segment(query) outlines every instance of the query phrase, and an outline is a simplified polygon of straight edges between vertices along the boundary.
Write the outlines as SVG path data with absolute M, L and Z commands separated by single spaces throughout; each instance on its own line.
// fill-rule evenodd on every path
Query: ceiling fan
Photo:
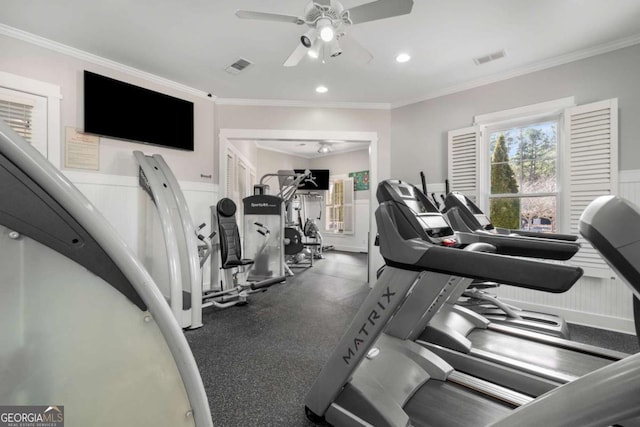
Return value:
M 305 8 L 304 17 L 254 11 L 239 10 L 235 13 L 238 18 L 262 20 L 291 23 L 299 25 L 306 25 L 310 28 L 300 38 L 300 43 L 283 64 L 287 67 L 296 66 L 307 55 L 312 58 L 336 57 L 342 54 L 343 49 L 357 61 L 368 63 L 373 58 L 370 52 L 356 41 L 345 33 L 345 29 L 351 25 L 407 14 L 411 12 L 413 5 L 413 0 L 379 0 L 367 3 L 347 9 L 337 0 L 313 0 Z

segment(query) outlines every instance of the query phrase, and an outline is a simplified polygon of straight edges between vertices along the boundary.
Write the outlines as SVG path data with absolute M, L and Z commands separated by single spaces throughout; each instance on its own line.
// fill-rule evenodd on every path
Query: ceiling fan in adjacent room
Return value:
M 255 11 L 237 10 L 236 16 L 243 19 L 252 19 L 291 23 L 299 25 L 306 24 L 309 28 L 300 38 L 300 42 L 298 46 L 283 64 L 288 67 L 295 66 L 307 55 L 313 58 L 320 58 L 324 61 L 328 57 L 336 57 L 342 54 L 343 50 L 356 61 L 367 63 L 373 58 L 370 52 L 351 37 L 345 33 L 346 28 L 351 25 L 407 14 L 411 12 L 413 5 L 413 0 L 379 0 L 367 3 L 347 9 L 337 0 L 314 0 L 307 5 L 303 17 Z

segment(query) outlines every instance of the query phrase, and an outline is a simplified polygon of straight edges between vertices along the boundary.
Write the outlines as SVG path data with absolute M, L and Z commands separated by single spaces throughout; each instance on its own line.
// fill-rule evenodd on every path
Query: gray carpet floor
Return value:
M 185 333 L 198 364 L 205 386 L 215 426 L 233 427 L 272 426 L 313 426 L 304 416 L 304 397 L 369 290 L 365 282 L 367 273 L 366 255 L 331 251 L 326 253 L 326 259 L 316 261 L 311 269 L 294 269 L 295 277 L 288 278 L 286 283 L 272 287 L 266 292 L 252 295 L 249 304 L 223 310 L 212 308 L 205 309 L 202 328 Z M 571 336 L 574 340 L 630 353 L 639 352 L 636 337 L 574 325 L 570 325 Z

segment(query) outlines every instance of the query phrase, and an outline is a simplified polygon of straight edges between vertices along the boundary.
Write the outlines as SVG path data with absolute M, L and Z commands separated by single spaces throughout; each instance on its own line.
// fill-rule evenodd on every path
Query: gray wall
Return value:
M 310 160 L 310 169 L 330 169 L 331 175 L 347 175 L 351 172 L 355 172 L 369 170 L 369 154 L 368 149 L 364 149 L 351 152 L 320 157 Z M 355 191 L 355 200 L 368 200 L 370 193 L 369 191 Z
M 288 154 L 257 148 L 258 161 L 255 165 L 257 170 L 257 181 L 259 182 L 262 176 L 266 174 L 275 173 L 281 170 L 305 169 L 309 168 L 309 160 L 301 157 L 293 156 Z M 264 182 L 270 186 L 270 194 L 276 194 L 279 190 L 279 183 L 277 177 L 269 177 Z
M 419 183 L 419 171 L 424 169 L 428 182 L 443 182 L 447 173 L 447 131 L 472 125 L 474 115 L 498 111 L 566 97 L 573 96 L 578 105 L 610 98 L 619 98 L 619 110 L 620 170 L 640 169 L 640 145 L 638 141 L 640 130 L 640 44 L 619 50 L 496 83 L 398 108 L 391 111 L 391 137 L 393 147 L 390 168 L 392 177 Z
M 209 183 L 217 181 L 213 166 L 214 154 L 214 104 L 211 100 L 163 86 L 154 82 L 120 72 L 22 41 L 0 35 L 0 71 L 6 72 L 60 86 L 63 98 L 61 104 L 61 142 L 64 151 L 64 130 L 67 126 L 83 129 L 83 70 L 87 70 L 186 100 L 194 102 L 195 142 L 195 152 L 182 151 L 106 138 L 101 138 L 100 149 L 100 174 L 137 176 L 138 168 L 132 154 L 133 150 L 162 154 L 169 165 L 180 180 Z M 200 175 L 215 175 L 210 179 L 202 178 Z

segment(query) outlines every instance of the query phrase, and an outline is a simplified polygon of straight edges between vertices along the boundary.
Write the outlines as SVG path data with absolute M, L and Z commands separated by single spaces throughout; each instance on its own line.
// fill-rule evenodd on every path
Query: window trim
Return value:
M 563 110 L 558 113 L 555 109 L 552 114 L 540 114 L 524 117 L 520 120 L 512 116 L 507 122 L 489 123 L 480 126 L 480 136 L 478 145 L 479 171 L 478 183 L 479 195 L 478 205 L 483 212 L 490 212 L 490 199 L 506 198 L 551 197 L 556 197 L 556 233 L 563 229 L 564 217 L 561 201 L 563 196 L 562 191 L 562 184 L 564 177 L 563 159 L 562 155 L 564 147 L 564 123 Z M 491 194 L 490 186 L 491 180 L 491 161 L 489 151 L 491 143 L 489 135 L 516 127 L 524 127 L 550 121 L 557 122 L 556 187 L 556 192 L 539 193 Z
M 1 71 L 0 72 L 0 87 L 41 96 L 47 99 L 46 114 L 47 130 L 46 128 L 47 150 L 47 158 L 59 171 L 61 168 L 61 159 L 62 155 L 61 140 L 60 104 L 62 99 L 60 86 Z
M 489 212 L 490 188 L 490 156 L 488 151 L 490 144 L 489 137 L 491 133 L 517 126 L 525 126 L 546 121 L 557 121 L 558 125 L 557 170 L 558 171 L 556 192 L 557 204 L 557 230 L 563 229 L 565 221 L 563 208 L 561 201 L 563 196 L 564 168 L 564 152 L 565 138 L 564 131 L 565 127 L 564 116 L 565 109 L 576 106 L 574 96 L 535 104 L 474 116 L 474 125 L 479 129 L 478 152 L 478 160 L 477 203 L 481 210 Z M 523 194 L 518 194 L 518 197 L 523 197 Z

